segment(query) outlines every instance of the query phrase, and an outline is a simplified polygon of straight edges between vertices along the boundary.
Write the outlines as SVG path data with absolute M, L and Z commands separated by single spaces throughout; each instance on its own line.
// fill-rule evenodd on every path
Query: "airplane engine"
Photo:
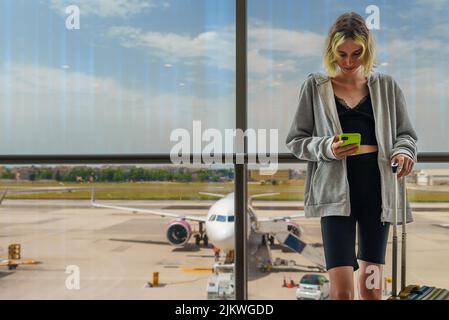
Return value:
M 299 224 L 298 224 L 291 220 L 286 220 L 287 228 L 287 230 L 291 232 L 297 236 L 297 237 L 301 237 L 302 235 L 302 229 Z
M 192 234 L 191 226 L 190 225 L 187 221 L 183 220 L 174 220 L 169 223 L 169 225 L 167 229 L 167 238 L 170 244 L 176 246 L 182 246 L 186 244 L 189 240 Z

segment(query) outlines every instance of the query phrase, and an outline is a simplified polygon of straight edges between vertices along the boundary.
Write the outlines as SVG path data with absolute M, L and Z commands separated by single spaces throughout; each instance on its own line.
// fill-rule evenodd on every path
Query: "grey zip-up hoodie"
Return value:
M 286 145 L 297 158 L 308 161 L 304 197 L 304 209 L 306 217 L 341 216 L 350 216 L 350 198 L 346 158 L 339 160 L 334 156 L 331 148 L 335 135 L 343 133 L 335 104 L 333 89 L 329 76 L 319 73 L 314 73 L 309 75 L 300 88 L 298 107 L 289 132 L 286 139 Z M 417 135 L 410 122 L 406 108 L 406 102 L 402 90 L 391 76 L 376 72 L 372 72 L 367 78 L 369 91 L 372 103 L 375 122 L 375 130 L 378 146 L 378 163 L 381 176 L 382 211 L 381 218 L 382 222 L 393 222 L 394 204 L 394 175 L 391 169 L 392 157 L 398 154 L 405 154 L 417 162 Z M 406 179 L 400 178 L 398 182 L 398 224 L 402 223 L 401 213 L 403 209 L 403 185 Z M 413 221 L 408 197 L 406 201 L 407 215 L 407 223 Z

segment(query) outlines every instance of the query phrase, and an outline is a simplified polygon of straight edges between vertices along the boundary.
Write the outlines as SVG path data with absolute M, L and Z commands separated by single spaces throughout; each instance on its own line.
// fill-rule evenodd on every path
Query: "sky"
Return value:
M 192 129 L 193 120 L 200 120 L 202 129 L 214 128 L 222 132 L 235 127 L 235 4 L 233 0 L 0 0 L 0 154 L 55 154 L 168 153 L 175 144 L 170 138 L 172 131 L 179 128 Z M 296 108 L 300 85 L 310 72 L 323 72 L 321 56 L 327 32 L 337 16 L 347 11 L 355 11 L 365 17 L 370 16 L 365 11 L 370 4 L 379 7 L 380 30 L 373 30 L 377 49 L 378 71 L 393 75 L 405 93 L 409 115 L 418 135 L 418 151 L 423 152 L 449 152 L 448 126 L 449 120 L 449 81 L 446 75 L 449 68 L 449 0 L 388 1 L 248 0 L 248 127 L 256 129 L 279 129 L 279 152 L 287 152 L 284 142 Z M 80 30 L 66 29 L 66 7 L 74 4 L 80 8 Z

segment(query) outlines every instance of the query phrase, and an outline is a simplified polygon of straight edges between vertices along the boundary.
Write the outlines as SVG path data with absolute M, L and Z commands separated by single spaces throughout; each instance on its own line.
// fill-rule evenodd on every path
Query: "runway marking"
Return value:
M 213 267 L 207 266 L 190 266 L 172 265 L 167 265 L 163 267 L 166 268 L 177 269 L 181 269 L 184 272 L 200 272 L 198 273 L 204 272 L 211 273 L 214 271 Z
M 204 273 L 213 273 L 213 268 L 209 267 L 198 267 L 196 268 L 182 268 L 182 271 L 184 272 L 188 272 L 195 273 L 193 272 Z
M 122 245 L 124 246 L 120 246 L 115 248 L 110 251 L 112 252 L 123 252 L 132 247 L 129 245 Z

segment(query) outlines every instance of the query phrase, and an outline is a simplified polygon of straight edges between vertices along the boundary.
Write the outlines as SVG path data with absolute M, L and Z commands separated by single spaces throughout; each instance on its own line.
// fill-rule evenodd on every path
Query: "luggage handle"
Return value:
M 396 162 L 391 164 L 392 171 L 394 175 L 394 188 L 395 192 L 394 201 L 393 229 L 393 241 L 392 270 L 392 297 L 398 298 L 397 285 L 397 253 L 398 249 L 397 244 L 397 221 L 398 199 L 398 180 L 397 176 L 399 163 Z M 401 263 L 401 291 L 405 288 L 406 284 L 406 220 L 406 188 L 405 177 L 404 175 L 403 198 L 402 224 Z

